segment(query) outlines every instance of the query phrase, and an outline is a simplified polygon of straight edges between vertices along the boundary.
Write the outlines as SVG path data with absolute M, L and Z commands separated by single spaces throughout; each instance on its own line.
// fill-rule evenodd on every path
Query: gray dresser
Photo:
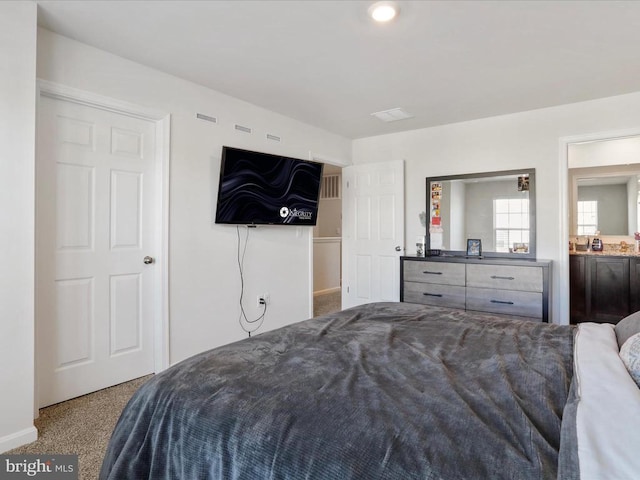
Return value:
M 549 322 L 549 302 L 551 261 L 541 260 L 526 260 L 499 258 L 472 259 L 463 257 L 406 257 L 401 257 L 400 294 L 401 301 L 494 313 L 512 315 Z

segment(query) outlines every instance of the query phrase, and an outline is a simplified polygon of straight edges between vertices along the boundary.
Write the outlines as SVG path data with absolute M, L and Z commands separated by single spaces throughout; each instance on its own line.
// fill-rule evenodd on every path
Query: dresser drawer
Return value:
M 490 265 L 468 264 L 466 273 L 467 277 L 466 286 L 472 287 L 514 290 L 532 292 L 543 292 L 543 274 L 542 267 L 538 267 L 499 265 Z
M 464 286 L 465 284 L 465 264 L 459 263 L 433 262 L 417 261 L 404 261 L 404 281 L 417 282 L 434 284 Z
M 482 288 L 466 287 L 466 309 L 487 312 L 513 315 L 537 318 L 543 318 L 542 299 L 542 293 L 512 290 L 505 290 L 486 288 Z
M 404 292 L 403 299 L 405 302 L 426 304 L 431 305 L 455 308 L 465 308 L 465 287 L 459 286 L 442 285 L 419 282 L 404 282 Z

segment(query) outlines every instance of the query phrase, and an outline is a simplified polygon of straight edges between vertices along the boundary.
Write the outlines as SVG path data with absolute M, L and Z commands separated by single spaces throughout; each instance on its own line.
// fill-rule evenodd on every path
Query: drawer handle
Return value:
M 441 297 L 442 297 L 442 294 L 423 293 L 424 296 Z
M 442 272 L 425 271 L 422 272 L 425 274 L 442 275 Z
M 506 276 L 502 276 L 492 275 L 491 278 L 493 279 L 510 280 L 514 280 L 515 278 L 516 277 Z
M 511 301 L 510 301 L 490 300 L 491 303 L 499 304 L 512 305 L 515 303 Z

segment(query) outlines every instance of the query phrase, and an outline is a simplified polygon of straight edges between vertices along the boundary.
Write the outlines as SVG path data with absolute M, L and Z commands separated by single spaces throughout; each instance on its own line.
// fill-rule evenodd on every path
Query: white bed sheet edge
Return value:
M 640 390 L 629 374 L 620 357 L 613 324 L 584 323 L 579 325 L 574 346 L 574 365 L 577 382 L 579 402 L 577 407 L 576 422 L 580 476 L 581 480 L 630 480 L 640 478 Z

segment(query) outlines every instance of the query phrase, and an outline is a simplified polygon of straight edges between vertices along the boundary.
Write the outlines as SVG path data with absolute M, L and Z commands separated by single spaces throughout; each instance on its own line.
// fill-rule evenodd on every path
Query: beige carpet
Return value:
M 314 296 L 314 316 L 317 316 L 330 313 L 333 313 L 341 310 L 341 292 L 340 291 L 336 292 L 322 295 Z
M 97 479 L 108 441 L 112 431 L 124 407 L 132 395 L 150 376 L 146 376 L 135 380 L 41 409 L 35 423 L 39 433 L 37 441 L 10 451 L 6 454 L 79 454 L 79 464 L 80 480 L 92 480 Z

